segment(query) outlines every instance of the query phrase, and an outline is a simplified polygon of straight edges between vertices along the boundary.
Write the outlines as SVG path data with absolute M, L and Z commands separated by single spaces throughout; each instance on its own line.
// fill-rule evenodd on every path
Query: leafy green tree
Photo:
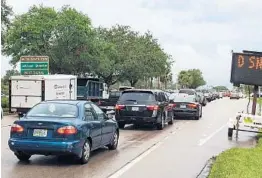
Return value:
M 177 82 L 182 88 L 186 88 L 190 87 L 190 86 L 193 82 L 193 78 L 188 71 L 184 70 L 180 71 L 180 72 L 178 76 L 178 80 Z
M 182 86 L 184 88 L 190 88 L 194 89 L 198 87 L 206 84 L 206 83 L 202 75 L 202 72 L 198 69 L 191 69 L 189 70 L 184 70 L 179 73 L 178 78 L 178 84 Z
M 189 75 L 192 76 L 193 79 L 191 85 L 188 87 L 195 89 L 200 86 L 205 85 L 206 83 L 203 77 L 202 72 L 198 69 L 192 69 L 188 70 Z
M 1 41 L 2 45 L 4 44 L 4 40 L 6 31 L 9 27 L 10 23 L 10 18 L 13 14 L 12 7 L 8 6 L 6 2 L 6 0 L 1 0 Z
M 225 86 L 216 86 L 212 88 L 216 89 L 214 90 L 221 91 L 227 90 L 229 89 Z
M 52 32 L 53 36 L 51 47 L 49 51 L 49 55 L 51 58 L 50 65 L 50 69 L 52 73 L 62 73 L 80 75 L 85 75 L 86 73 L 90 73 L 90 67 L 89 63 L 92 58 L 91 54 L 93 49 L 92 43 L 94 39 L 94 33 L 91 26 L 91 21 L 89 17 L 82 13 L 68 6 L 64 6 L 61 11 L 57 12 L 57 14 L 54 28 Z
M 54 35 L 53 33 L 57 16 L 56 11 L 52 8 L 45 7 L 41 6 L 32 6 L 27 13 L 15 17 L 15 18 L 11 24 L 9 29 L 7 32 L 4 45 L 3 53 L 6 55 L 11 56 L 11 64 L 15 65 L 19 61 L 21 56 L 26 55 L 49 55 L 49 50 L 50 50 Z

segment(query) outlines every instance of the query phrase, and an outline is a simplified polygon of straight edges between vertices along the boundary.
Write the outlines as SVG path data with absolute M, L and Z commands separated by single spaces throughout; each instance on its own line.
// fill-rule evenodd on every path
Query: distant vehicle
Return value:
M 20 117 L 28 111 L 35 105 L 42 101 L 48 100 L 59 99 L 70 99 L 75 100 L 77 97 L 77 76 L 71 75 L 63 75 L 57 74 L 59 75 L 27 75 L 11 76 L 9 82 L 9 101 L 10 99 L 9 106 L 10 112 L 14 112 L 18 113 Z
M 173 106 L 174 117 L 176 118 L 179 117 L 192 117 L 197 120 L 199 120 L 202 116 L 202 105 L 197 102 L 197 98 L 193 95 L 183 94 L 178 94 L 171 102 Z
M 196 90 L 192 89 L 180 89 L 179 92 L 180 95 L 181 93 L 184 94 L 182 93 L 190 95 L 194 95 L 198 103 L 199 102 L 200 104 L 200 98 L 197 93 Z
M 130 89 L 134 89 L 134 87 L 126 86 L 120 86 L 118 90 L 113 90 L 109 92 L 109 98 L 107 99 L 101 99 L 97 104 L 105 113 L 109 111 L 111 111 L 115 109 L 115 106 L 117 102 L 123 91 Z
M 230 99 L 240 99 L 240 97 L 239 92 L 231 92 L 230 97 Z
M 80 163 L 84 164 L 87 163 L 90 157 L 90 152 L 101 147 L 107 146 L 109 149 L 113 150 L 117 148 L 119 135 L 119 130 L 116 121 L 112 120 L 110 116 L 106 116 L 102 110 L 94 104 L 88 101 L 66 100 L 54 100 L 52 101 L 48 101 L 42 102 L 33 107 L 24 117 L 19 120 L 15 121 L 11 128 L 10 138 L 8 142 L 10 148 L 19 160 L 24 161 L 29 160 L 31 156 L 36 154 L 43 155 L 72 155 L 79 159 Z
M 98 105 L 104 112 L 107 112 L 109 110 L 114 110 L 115 108 L 115 106 L 118 100 L 122 93 L 122 91 L 114 90 L 116 91 L 110 91 L 109 96 L 109 98 L 108 99 L 104 99 L 100 100 L 100 103 L 99 101 Z
M 128 86 L 120 86 L 119 89 L 119 91 L 122 91 L 130 89 L 134 89 L 134 87 Z
M 199 102 L 202 106 L 206 106 L 207 102 L 207 100 L 205 96 L 202 92 L 197 92 L 197 93 L 200 98 L 200 102 Z
M 160 90 L 138 89 L 133 89 L 124 91 L 123 92 L 118 101 L 116 105 L 115 117 L 117 121 L 120 128 L 124 128 L 125 124 L 133 124 L 136 126 L 147 124 L 151 124 L 156 125 L 159 130 L 161 130 L 165 127 L 165 123 L 168 122 L 168 124 L 173 124 L 173 112 L 169 106 L 169 100 L 164 92 Z
M 219 99 L 223 98 L 223 92 L 219 92 Z

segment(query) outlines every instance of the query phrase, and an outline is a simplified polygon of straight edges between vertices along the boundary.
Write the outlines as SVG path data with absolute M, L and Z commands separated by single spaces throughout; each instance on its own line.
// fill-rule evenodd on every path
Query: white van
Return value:
M 57 74 L 58 75 L 29 75 L 11 76 L 9 83 L 9 104 L 10 112 L 16 112 L 20 115 L 25 113 L 35 105 L 42 101 L 48 100 L 59 99 L 70 99 L 75 100 L 77 97 L 77 76 Z

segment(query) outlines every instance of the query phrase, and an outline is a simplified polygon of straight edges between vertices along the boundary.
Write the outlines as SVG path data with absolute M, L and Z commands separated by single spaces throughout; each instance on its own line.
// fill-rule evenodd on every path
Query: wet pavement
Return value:
M 86 165 L 80 165 L 73 162 L 73 160 L 61 160 L 54 156 L 32 156 L 29 163 L 20 163 L 9 149 L 7 143 L 9 136 L 10 126 L 15 119 L 15 116 L 6 116 L 2 121 L 1 127 L 2 151 L 1 164 L 2 171 L 1 176 L 4 178 L 34 178 L 38 177 L 53 178 L 60 177 L 67 178 L 104 178 L 108 177 L 115 178 L 121 177 L 122 178 L 145 177 L 157 178 L 161 177 L 166 178 L 190 178 L 196 177 L 209 158 L 231 147 L 238 146 L 249 147 L 255 144 L 254 133 L 240 132 L 238 141 L 234 138 L 228 141 L 227 134 L 227 124 L 228 118 L 234 116 L 236 112 L 244 110 L 246 106 L 246 100 L 230 100 L 227 98 L 211 102 L 205 107 L 203 107 L 203 118 L 199 120 L 177 120 L 174 125 L 165 127 L 161 132 L 150 127 L 134 129 L 131 125 L 120 132 L 119 146 L 117 150 L 111 151 L 105 149 L 101 149 L 93 153 L 89 163 Z

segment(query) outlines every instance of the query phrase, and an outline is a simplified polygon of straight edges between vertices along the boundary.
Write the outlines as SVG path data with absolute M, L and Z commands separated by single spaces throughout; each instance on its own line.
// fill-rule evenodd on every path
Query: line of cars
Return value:
M 122 91 L 120 96 L 115 106 L 115 119 L 112 114 L 107 114 L 97 105 L 91 101 L 77 100 L 55 100 L 43 101 L 37 104 L 31 109 L 21 118 L 13 123 L 11 127 L 10 136 L 8 143 L 9 147 L 20 161 L 25 161 L 29 160 L 31 156 L 36 154 L 45 155 L 56 155 L 60 156 L 71 155 L 83 164 L 87 163 L 90 157 L 91 151 L 105 146 L 112 150 L 117 148 L 120 133 L 120 129 L 124 128 L 128 124 L 134 124 L 136 127 L 141 125 L 148 124 L 154 126 L 160 130 L 164 129 L 167 122 L 170 126 L 174 123 L 174 119 L 182 117 L 191 117 L 198 120 L 202 117 L 202 106 L 200 98 L 195 90 L 188 89 L 180 90 L 174 98 L 170 98 L 167 93 L 161 90 L 139 89 L 131 89 Z

